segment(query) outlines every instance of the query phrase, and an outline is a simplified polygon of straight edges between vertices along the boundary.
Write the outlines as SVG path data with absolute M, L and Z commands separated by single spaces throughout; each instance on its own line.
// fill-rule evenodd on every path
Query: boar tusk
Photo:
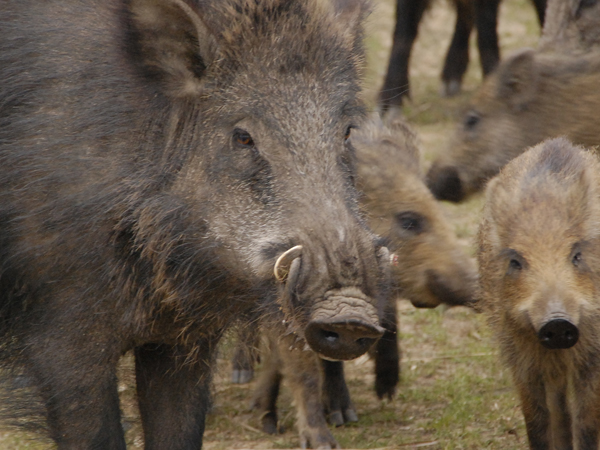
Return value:
M 397 254 L 396 253 L 392 253 L 391 255 L 390 253 L 390 265 L 394 266 L 398 266 L 399 262 L 399 258 Z
M 292 262 L 297 258 L 301 256 L 303 247 L 300 244 L 291 248 L 279 256 L 274 266 L 274 272 L 275 278 L 279 281 L 285 281 L 289 273 Z

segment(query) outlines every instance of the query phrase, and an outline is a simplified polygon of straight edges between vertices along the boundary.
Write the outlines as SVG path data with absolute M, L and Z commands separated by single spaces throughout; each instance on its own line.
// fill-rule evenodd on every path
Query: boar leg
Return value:
M 499 62 L 500 56 L 497 29 L 497 22 L 500 0 L 475 0 L 475 19 L 477 31 L 477 41 L 483 75 L 487 76 L 495 69 Z
M 400 354 L 397 335 L 398 328 L 397 323 L 397 312 L 395 299 L 386 305 L 382 319 L 381 324 L 385 330 L 383 335 L 375 346 L 375 388 L 378 398 L 382 399 L 386 397 L 390 399 L 394 396 L 400 375 Z
M 516 386 L 520 396 L 521 406 L 525 421 L 528 438 L 531 450 L 550 450 L 549 430 L 550 420 L 550 412 L 546 403 L 546 390 L 542 379 L 542 375 L 538 372 L 524 374 L 523 380 L 519 375 L 518 369 L 513 371 Z
M 259 358 L 258 349 L 259 339 L 260 333 L 258 325 L 255 321 L 241 327 L 238 331 L 238 337 L 234 354 L 232 361 L 232 383 L 237 384 L 244 384 L 250 382 L 254 376 L 254 367 Z
M 120 419 L 119 397 L 117 387 L 116 368 L 119 356 L 117 351 L 109 361 L 90 361 L 90 356 L 98 357 L 98 349 L 103 348 L 108 356 L 108 348 L 94 342 L 94 348 L 84 350 L 71 348 L 70 344 L 66 342 L 59 343 L 42 338 L 37 343 L 44 342 L 44 348 L 37 347 L 28 349 L 29 361 L 33 363 L 32 375 L 40 387 L 40 392 L 47 408 L 47 423 L 51 438 L 56 442 L 58 450 L 70 450 L 100 448 L 110 450 L 125 450 L 126 446 Z
M 443 94 L 446 96 L 452 96 L 458 94 L 461 88 L 463 76 L 467 68 L 469 59 L 469 38 L 474 24 L 473 17 L 473 8 L 471 2 L 466 2 L 456 1 L 457 15 L 454 33 L 450 46 L 447 53 L 442 73 L 443 87 Z
M 579 376 L 574 380 L 575 402 L 573 402 L 575 406 L 574 434 L 579 450 L 595 450 L 599 449 L 600 417 L 600 377 L 598 373 L 598 361 L 594 361 L 595 357 L 589 357 L 586 361 L 586 367 L 580 371 Z
M 568 450 L 573 449 L 572 421 L 567 400 L 567 384 L 566 380 L 562 379 L 557 383 L 547 384 L 546 387 L 547 394 L 546 395 L 547 402 L 550 413 L 550 421 L 551 439 L 554 449 Z M 597 446 L 593 448 L 597 450 Z
M 543 27 L 545 20 L 545 13 L 547 4 L 547 0 L 532 0 L 533 3 L 538 17 L 539 24 Z
M 269 339 L 269 347 L 264 355 L 264 361 L 257 384 L 252 403 L 252 409 L 258 410 L 261 414 L 262 430 L 269 434 L 277 434 L 280 430 L 278 426 L 277 408 L 276 406 L 282 378 L 281 368 L 281 361 L 276 343 L 271 337 L 271 333 L 267 332 Z
M 358 420 L 345 380 L 343 362 L 339 361 L 335 361 L 321 360 L 324 375 L 323 380 L 323 396 L 325 408 L 328 414 L 328 419 L 331 424 L 338 426 L 351 422 L 357 422 Z
M 318 357 L 314 352 L 294 349 L 290 345 L 295 339 L 293 335 L 288 337 L 292 339 L 280 338 L 278 342 L 278 348 L 282 363 L 284 375 L 292 391 L 297 411 L 297 423 L 302 448 L 328 449 L 340 448 L 328 428 L 325 416 L 322 399 L 322 373 Z
M 211 354 L 201 355 L 197 361 L 189 363 L 185 360 L 191 349 L 157 344 L 149 344 L 135 349 L 137 391 L 140 413 L 142 420 L 146 450 L 196 450 L 201 448 L 206 414 L 209 406 L 209 392 L 210 374 L 209 363 L 211 359 Z M 215 348 L 206 343 L 199 348 Z
M 429 0 L 397 0 L 396 5 L 396 21 L 391 52 L 386 76 L 381 90 L 379 96 L 379 106 L 383 114 L 392 106 L 401 107 L 403 98 L 410 95 L 408 75 L 408 65 L 413 44 L 418 32 L 418 27 Z

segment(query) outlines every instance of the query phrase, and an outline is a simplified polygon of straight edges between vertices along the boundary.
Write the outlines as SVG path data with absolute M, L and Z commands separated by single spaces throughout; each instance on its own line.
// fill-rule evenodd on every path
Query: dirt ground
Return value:
M 522 417 L 508 375 L 499 362 L 497 352 L 483 318 L 464 308 L 417 310 L 404 301 L 400 301 L 400 343 L 402 350 L 402 379 L 396 397 L 390 401 L 378 401 L 373 389 L 373 363 L 365 356 L 346 364 L 348 383 L 360 422 L 331 430 L 343 448 L 402 449 L 526 449 L 527 444 Z M 454 13 L 447 1 L 437 0 L 421 25 L 419 37 L 414 49 L 410 72 L 412 100 L 405 108 L 405 116 L 418 132 L 427 164 L 444 146 L 470 96 L 481 82 L 480 68 L 472 36 L 471 61 L 461 95 L 453 98 L 440 98 L 439 80 L 443 59 L 453 29 Z M 261 432 L 258 415 L 249 409 L 254 384 L 234 385 L 229 382 L 231 343 L 226 340 L 220 357 L 214 385 L 214 406 L 207 422 L 204 448 L 208 450 L 295 448 L 300 444 L 294 427 L 295 415 L 289 392 L 284 388 L 279 403 L 280 423 L 286 430 L 282 435 L 270 436 Z M 366 101 L 372 106 L 386 69 L 394 17 L 394 2 L 390 0 L 373 0 L 375 7 L 368 24 L 368 66 L 364 93 Z M 524 46 L 535 47 L 539 35 L 539 28 L 531 3 L 525 0 L 506 0 L 502 3 L 499 30 L 503 55 Z M 473 255 L 473 240 L 482 204 L 480 196 L 463 205 L 442 204 L 466 251 Z M 123 363 L 120 385 L 123 401 L 124 422 L 130 449 L 143 448 L 140 426 L 134 404 L 132 362 L 128 356 Z M 0 449 L 47 448 L 48 443 L 8 431 L 0 433 Z

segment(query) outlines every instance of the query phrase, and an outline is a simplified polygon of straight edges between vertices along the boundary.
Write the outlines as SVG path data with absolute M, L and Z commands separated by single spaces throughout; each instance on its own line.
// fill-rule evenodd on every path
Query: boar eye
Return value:
M 250 134 L 244 130 L 240 129 L 235 129 L 233 133 L 233 140 L 235 144 L 245 147 L 253 148 L 255 145 L 253 140 Z
M 574 266 L 578 266 L 581 264 L 582 260 L 582 256 L 581 252 L 577 252 L 572 258 L 572 263 Z
M 344 141 L 346 141 L 350 138 L 351 134 L 352 126 L 348 126 L 345 132 L 344 137 Z
M 404 212 L 396 215 L 396 221 L 402 230 L 407 231 L 414 234 L 419 234 L 424 230 L 425 224 L 425 220 L 420 214 L 413 212 Z
M 478 112 L 474 111 L 470 111 L 467 115 L 464 121 L 465 128 L 467 129 L 471 129 L 475 127 L 479 122 L 481 118 L 480 114 Z

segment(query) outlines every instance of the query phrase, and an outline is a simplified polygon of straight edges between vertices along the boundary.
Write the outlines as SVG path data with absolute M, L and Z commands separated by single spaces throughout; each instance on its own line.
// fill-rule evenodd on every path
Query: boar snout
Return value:
M 305 330 L 305 338 L 310 347 L 324 359 L 333 360 L 346 360 L 353 359 L 365 353 L 383 334 L 384 330 L 379 324 L 377 310 L 357 288 L 349 287 L 330 291 L 325 295 L 324 300 L 315 305 L 311 318 Z
M 377 325 L 367 323 L 363 321 L 352 318 L 339 317 L 335 319 L 311 321 L 305 331 L 306 340 L 312 349 L 318 353 L 322 358 L 332 360 L 348 360 L 353 359 L 367 352 L 383 334 L 383 329 Z
M 457 203 L 463 201 L 465 194 L 463 187 L 458 171 L 455 167 L 449 166 L 441 166 L 434 164 L 427 173 L 426 180 L 427 185 L 437 200 L 446 200 Z
M 429 269 L 426 273 L 426 283 L 427 289 L 431 292 L 434 302 L 431 303 L 420 301 L 416 299 L 411 299 L 411 303 L 418 308 L 434 308 L 442 303 L 452 306 L 463 306 L 474 307 L 476 300 L 474 296 L 474 281 L 469 280 L 469 282 L 463 286 L 453 286 L 451 282 L 437 272 Z
M 543 346 L 550 349 L 567 349 L 572 347 L 577 343 L 579 335 L 578 327 L 569 320 L 565 318 L 555 318 L 548 321 L 542 326 L 538 332 L 538 338 Z

